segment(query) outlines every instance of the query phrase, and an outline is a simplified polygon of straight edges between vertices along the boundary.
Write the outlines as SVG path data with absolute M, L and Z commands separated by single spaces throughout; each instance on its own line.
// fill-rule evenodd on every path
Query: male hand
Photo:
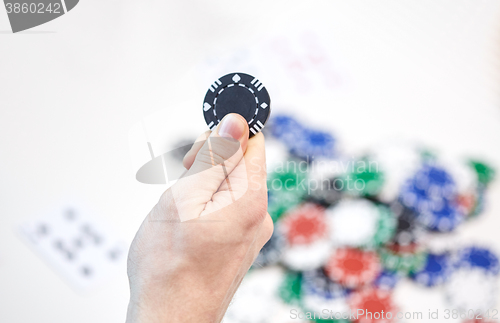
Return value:
M 221 122 L 215 131 L 201 136 L 184 158 L 184 165 L 187 170 L 183 177 L 164 193 L 143 222 L 131 246 L 128 261 L 128 274 L 130 283 L 131 295 L 126 322 L 211 322 L 220 322 L 238 286 L 262 247 L 270 239 L 273 229 L 272 221 L 267 211 L 267 194 L 265 160 L 264 137 L 261 133 L 248 140 L 248 126 L 244 118 L 236 114 L 229 114 Z

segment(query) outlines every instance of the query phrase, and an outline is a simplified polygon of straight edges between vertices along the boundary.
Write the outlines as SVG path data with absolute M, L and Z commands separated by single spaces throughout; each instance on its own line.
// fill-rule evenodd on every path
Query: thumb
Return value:
M 245 152 L 248 144 L 248 135 L 249 131 L 247 122 L 243 117 L 237 114 L 227 114 L 219 124 L 215 131 L 212 132 L 198 152 L 191 167 L 177 183 L 172 187 L 174 195 L 175 202 L 179 210 L 185 206 L 194 217 L 199 216 L 207 203 L 212 199 L 213 194 L 217 192 L 219 188 L 243 158 Z

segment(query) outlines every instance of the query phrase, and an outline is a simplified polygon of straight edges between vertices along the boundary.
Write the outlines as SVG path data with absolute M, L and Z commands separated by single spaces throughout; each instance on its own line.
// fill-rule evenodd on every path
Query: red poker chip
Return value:
M 382 270 L 379 258 L 376 252 L 370 251 L 363 251 L 359 249 L 348 248 L 337 249 L 331 257 L 325 268 L 327 275 L 333 280 L 349 288 L 355 288 L 373 282 Z
M 397 308 L 392 299 L 391 294 L 389 291 L 372 288 L 369 288 L 357 291 L 352 294 L 349 301 L 349 305 L 352 313 L 356 313 L 353 322 L 356 323 L 388 323 L 397 321 Z
M 326 216 L 323 208 L 315 204 L 307 203 L 287 214 L 283 221 L 283 227 L 284 233 L 290 245 L 303 244 L 309 244 L 316 241 L 327 238 L 328 234 L 327 229 Z
M 474 194 L 462 194 L 464 195 L 459 195 L 456 199 L 458 206 L 462 208 L 466 213 L 470 213 L 473 209 L 475 205 L 476 201 L 476 198 Z

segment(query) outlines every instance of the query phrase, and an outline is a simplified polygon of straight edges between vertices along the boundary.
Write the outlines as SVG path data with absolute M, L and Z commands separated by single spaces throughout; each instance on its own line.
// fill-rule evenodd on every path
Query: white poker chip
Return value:
M 476 191 L 478 184 L 477 175 L 472 168 L 466 162 L 462 160 L 457 157 L 449 156 L 447 155 L 439 158 L 439 164 L 443 166 L 446 170 L 452 177 L 455 182 L 456 188 L 459 194 L 462 194 Z
M 347 303 L 347 299 L 349 291 L 339 284 L 331 280 L 326 274 L 323 269 L 316 269 L 318 270 L 307 271 L 303 272 L 302 279 L 301 294 L 302 306 L 304 309 L 318 313 L 322 313 L 323 310 L 328 309 L 333 314 L 341 316 L 349 311 L 349 307 Z
M 333 178 L 338 177 L 346 173 L 346 165 L 352 161 L 345 159 L 345 160 L 340 157 L 337 159 L 331 159 L 320 157 L 315 159 L 311 161 L 308 174 L 308 177 L 310 181 L 322 182 L 330 180 Z
M 349 307 L 346 298 L 326 299 L 318 295 L 312 294 L 306 294 L 302 296 L 303 307 L 313 312 L 318 313 L 323 313 L 322 311 L 326 309 L 331 313 L 337 314 L 337 318 L 338 317 L 348 316 L 349 311 Z
M 330 237 L 333 243 L 338 246 L 350 246 L 355 247 L 369 245 L 376 232 L 378 227 L 379 213 L 378 209 L 375 204 L 367 200 L 359 199 L 346 199 L 331 207 L 326 210 L 330 229 Z
M 478 310 L 485 312 L 494 308 L 495 308 L 496 302 L 497 281 L 496 277 L 478 268 L 473 268 L 471 269 L 460 269 L 454 272 L 450 277 L 448 282 L 445 286 L 445 291 L 447 300 L 452 308 L 466 311 L 470 309 Z
M 457 192 L 457 201 L 460 206 L 462 211 L 466 214 L 471 214 L 476 204 L 478 197 L 479 184 L 477 174 L 471 166 L 467 164 L 467 162 L 457 157 L 447 156 L 440 158 L 440 162 L 452 177 L 455 183 Z
M 284 265 L 293 270 L 299 271 L 312 270 L 323 266 L 328 260 L 332 250 L 332 244 L 330 240 L 326 239 L 320 239 L 308 244 L 288 245 L 283 251 L 281 260 Z
M 270 323 L 278 306 L 278 300 L 277 293 L 280 283 L 283 279 L 284 274 L 282 269 L 278 267 L 265 267 L 267 268 L 251 271 L 246 275 L 234 296 L 232 301 L 224 317 L 223 323 Z
M 266 138 L 265 146 L 266 154 L 266 168 L 268 173 L 272 172 L 276 169 L 283 168 L 284 163 L 288 160 L 289 155 L 287 147 L 281 141 L 271 138 Z
M 370 159 L 378 163 L 379 171 L 384 173 L 384 184 L 379 194 L 380 200 L 388 203 L 396 199 L 399 193 L 402 184 L 409 178 L 413 176 L 420 166 L 422 162 L 422 151 L 420 147 L 414 143 L 401 141 L 393 141 L 376 146 L 370 155 Z
M 457 232 L 453 231 L 452 232 L 442 233 L 426 233 L 422 241 L 428 251 L 428 252 L 436 254 L 450 253 L 453 254 L 463 245 L 463 238 L 459 236 Z

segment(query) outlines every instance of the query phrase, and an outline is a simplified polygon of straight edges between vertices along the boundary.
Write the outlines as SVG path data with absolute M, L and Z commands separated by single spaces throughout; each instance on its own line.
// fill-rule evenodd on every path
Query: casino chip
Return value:
M 486 248 L 476 247 L 478 246 L 472 246 L 460 250 L 457 254 L 457 258 L 455 266 L 459 268 L 463 268 L 467 269 L 476 268 L 483 270 L 486 274 L 498 275 L 500 271 L 499 259 L 493 252 Z
M 278 291 L 280 283 L 284 276 L 283 270 L 277 267 L 268 267 L 261 269 L 252 271 L 247 274 L 236 292 L 231 303 L 228 308 L 223 321 L 229 323 L 268 323 L 278 309 L 279 301 L 275 296 Z
M 332 281 L 326 274 L 323 268 L 303 272 L 302 285 L 302 303 L 304 308 L 309 311 L 314 311 L 320 313 L 325 309 L 341 314 L 347 313 L 349 309 L 346 302 L 346 298 L 351 291 L 337 283 Z M 337 315 L 338 317 L 342 317 L 342 315 Z
M 342 246 L 359 247 L 370 243 L 377 230 L 379 211 L 376 205 L 368 200 L 360 199 L 347 199 L 341 201 L 334 206 L 327 209 L 327 216 L 331 230 L 330 235 L 331 240 L 337 245 Z
M 392 290 L 397 284 L 400 280 L 401 279 L 401 275 L 396 272 L 385 270 L 383 270 L 378 276 L 373 283 L 373 287 L 374 286 L 379 289 L 386 290 Z
M 268 211 L 275 223 L 284 213 L 300 204 L 307 192 L 306 188 L 307 180 L 307 167 L 299 163 L 301 162 L 291 159 L 286 161 L 281 167 L 277 167 L 273 172 L 268 174 L 267 184 L 268 190 Z
M 377 229 L 370 243 L 364 246 L 368 247 L 379 246 L 387 242 L 394 236 L 396 229 L 397 222 L 392 211 L 384 205 L 380 204 L 378 206 L 377 204 L 378 214 Z
M 477 189 L 478 181 L 477 175 L 473 169 L 464 161 L 458 158 L 449 156 L 446 156 L 439 158 L 440 164 L 442 164 L 446 170 L 452 177 L 456 185 L 457 190 L 460 195 L 466 194 Z
M 495 177 L 495 171 L 492 167 L 485 163 L 481 161 L 476 160 L 472 160 L 468 163 L 473 169 L 476 172 L 478 180 L 482 185 L 486 187 Z
M 456 186 L 454 181 L 450 174 L 444 169 L 434 165 L 426 164 L 408 181 L 403 186 L 400 195 L 400 199 L 403 205 L 417 212 L 417 213 L 432 210 L 436 210 L 440 208 L 440 202 L 444 199 L 453 199 L 456 194 Z
M 480 215 L 484 210 L 486 202 L 485 200 L 486 198 L 486 189 L 484 186 L 480 185 L 479 186 L 475 197 L 474 204 L 469 214 L 468 213 L 469 217 L 474 218 Z
M 426 236 L 422 244 L 429 253 L 440 254 L 447 253 L 452 255 L 463 245 L 462 238 L 455 230 L 449 233 L 431 234 Z
M 287 211 L 297 206 L 302 200 L 302 198 L 293 192 L 288 191 L 270 190 L 268 192 L 268 212 L 274 222 L 278 221 Z
M 482 311 L 484 313 L 487 311 L 495 308 L 496 302 L 497 281 L 495 276 L 488 274 L 480 268 L 473 268 L 469 269 L 460 269 L 454 272 L 450 277 L 445 287 L 445 292 L 446 298 L 451 308 L 461 310 L 466 312 L 470 309 Z
M 286 115 L 278 115 L 273 118 L 270 127 L 271 134 L 278 139 L 282 141 L 289 147 L 291 147 L 294 141 L 298 139 L 305 129 L 303 125 L 294 118 L 290 116 Z
M 266 169 L 269 174 L 280 168 L 287 160 L 289 156 L 287 147 L 281 142 L 275 139 L 266 137 L 265 145 L 266 153 Z
M 350 167 L 349 171 L 342 176 L 345 186 L 344 184 L 343 190 L 350 195 L 368 197 L 377 195 L 381 190 L 384 184 L 384 173 L 380 170 L 375 162 L 365 157 L 359 160 L 353 162 L 353 167 Z
M 403 205 L 397 201 L 390 204 L 390 208 L 394 214 L 396 218 L 397 223 L 396 227 L 396 231 L 390 242 L 400 247 L 416 247 L 420 241 L 425 232 L 423 226 L 416 220 L 416 216 L 414 212 Z
M 375 161 L 378 166 L 378 170 L 384 174 L 384 182 L 378 196 L 380 200 L 388 203 L 396 199 L 399 193 L 401 186 L 407 179 L 411 178 L 421 165 L 423 160 L 423 149 L 415 143 L 397 140 L 393 140 L 382 143 L 376 146 L 368 155 L 369 160 Z
M 453 230 L 460 224 L 465 220 L 464 214 L 461 210 L 456 203 L 448 200 L 443 200 L 439 209 L 436 210 L 419 213 L 418 218 L 420 222 L 424 225 L 430 230 L 440 232 L 449 232 Z
M 388 323 L 396 321 L 397 313 L 398 309 L 391 298 L 391 293 L 387 291 L 373 288 L 367 288 L 353 293 L 349 303 L 351 311 L 358 314 L 353 322 L 358 323 Z M 364 313 L 360 313 L 362 309 Z
M 433 231 L 444 232 L 449 232 L 456 228 L 459 224 L 463 222 L 465 214 L 456 202 L 457 192 L 456 186 L 454 181 L 450 174 L 444 169 L 438 166 L 431 164 L 426 164 L 416 173 L 414 177 L 406 182 L 402 188 L 399 199 L 402 204 L 415 212 L 418 220 L 429 229 Z
M 282 262 L 288 267 L 293 270 L 305 270 L 314 269 L 322 266 L 327 261 L 331 251 L 331 243 L 328 238 L 329 234 L 329 229 L 326 222 L 324 210 L 322 207 L 311 203 L 305 203 L 298 208 L 287 213 L 277 224 L 277 230 L 285 236 L 286 243 L 282 255 Z
M 271 108 L 269 95 L 263 84 L 256 78 L 250 75 L 242 73 L 232 73 L 221 77 L 210 86 L 205 97 L 203 107 L 205 121 L 210 129 L 214 130 L 224 116 L 230 113 L 237 113 L 244 117 L 248 123 L 249 129 L 249 136 L 252 137 L 261 131 L 269 117 Z
M 297 209 L 290 212 L 283 218 L 280 229 L 281 229 L 285 236 L 289 245 L 299 245 L 310 244 L 316 241 L 323 240 L 328 237 L 328 230 L 326 222 L 325 213 L 323 208 L 317 205 L 310 203 L 305 203 Z
M 406 275 L 411 272 L 415 272 L 420 270 L 425 264 L 426 258 L 426 254 L 420 251 L 414 252 L 398 252 L 391 250 L 388 248 L 381 248 L 379 251 L 379 255 L 383 266 L 386 270 L 395 271 L 403 275 Z
M 340 189 L 336 186 L 337 180 L 336 178 L 331 178 L 315 182 L 314 186 L 312 186 L 312 181 L 310 181 L 310 193 L 307 199 L 326 207 L 331 206 L 338 202 L 342 198 L 342 194 Z
M 410 274 L 410 276 L 413 280 L 422 285 L 427 287 L 431 287 L 439 285 L 445 282 L 450 275 L 453 271 L 452 261 L 449 254 L 428 254 L 424 266 L 419 270 Z
M 308 181 L 309 183 L 309 194 L 308 199 L 324 206 L 327 207 L 334 205 L 342 198 L 343 180 L 337 177 L 342 174 L 341 165 L 343 161 L 324 158 L 315 158 L 309 165 Z
M 336 250 L 326 265 L 325 270 L 329 278 L 349 288 L 354 288 L 372 283 L 380 273 L 382 269 L 380 263 L 379 258 L 375 252 L 369 251 L 363 251 L 359 249 L 347 248 L 342 248 Z
M 287 267 L 292 270 L 301 271 L 315 269 L 325 265 L 331 253 L 331 243 L 326 239 L 307 244 L 301 245 L 290 245 L 284 248 L 281 261 Z
M 386 207 L 382 205 L 377 205 L 370 201 L 365 199 L 346 199 L 327 209 L 327 214 L 331 230 L 331 240 L 336 244 L 340 246 L 361 247 L 372 247 L 380 245 L 388 241 L 393 235 L 395 230 L 396 224 L 393 213 Z
M 303 128 L 301 135 L 292 143 L 290 153 L 302 159 L 309 161 L 309 162 L 317 158 L 333 158 L 336 154 L 335 147 L 336 149 L 336 141 L 332 135 L 326 132 L 311 129 L 307 128 Z
M 279 296 L 284 303 L 291 305 L 300 305 L 302 297 L 302 273 L 293 271 L 287 271 L 279 287 L 278 292 Z

